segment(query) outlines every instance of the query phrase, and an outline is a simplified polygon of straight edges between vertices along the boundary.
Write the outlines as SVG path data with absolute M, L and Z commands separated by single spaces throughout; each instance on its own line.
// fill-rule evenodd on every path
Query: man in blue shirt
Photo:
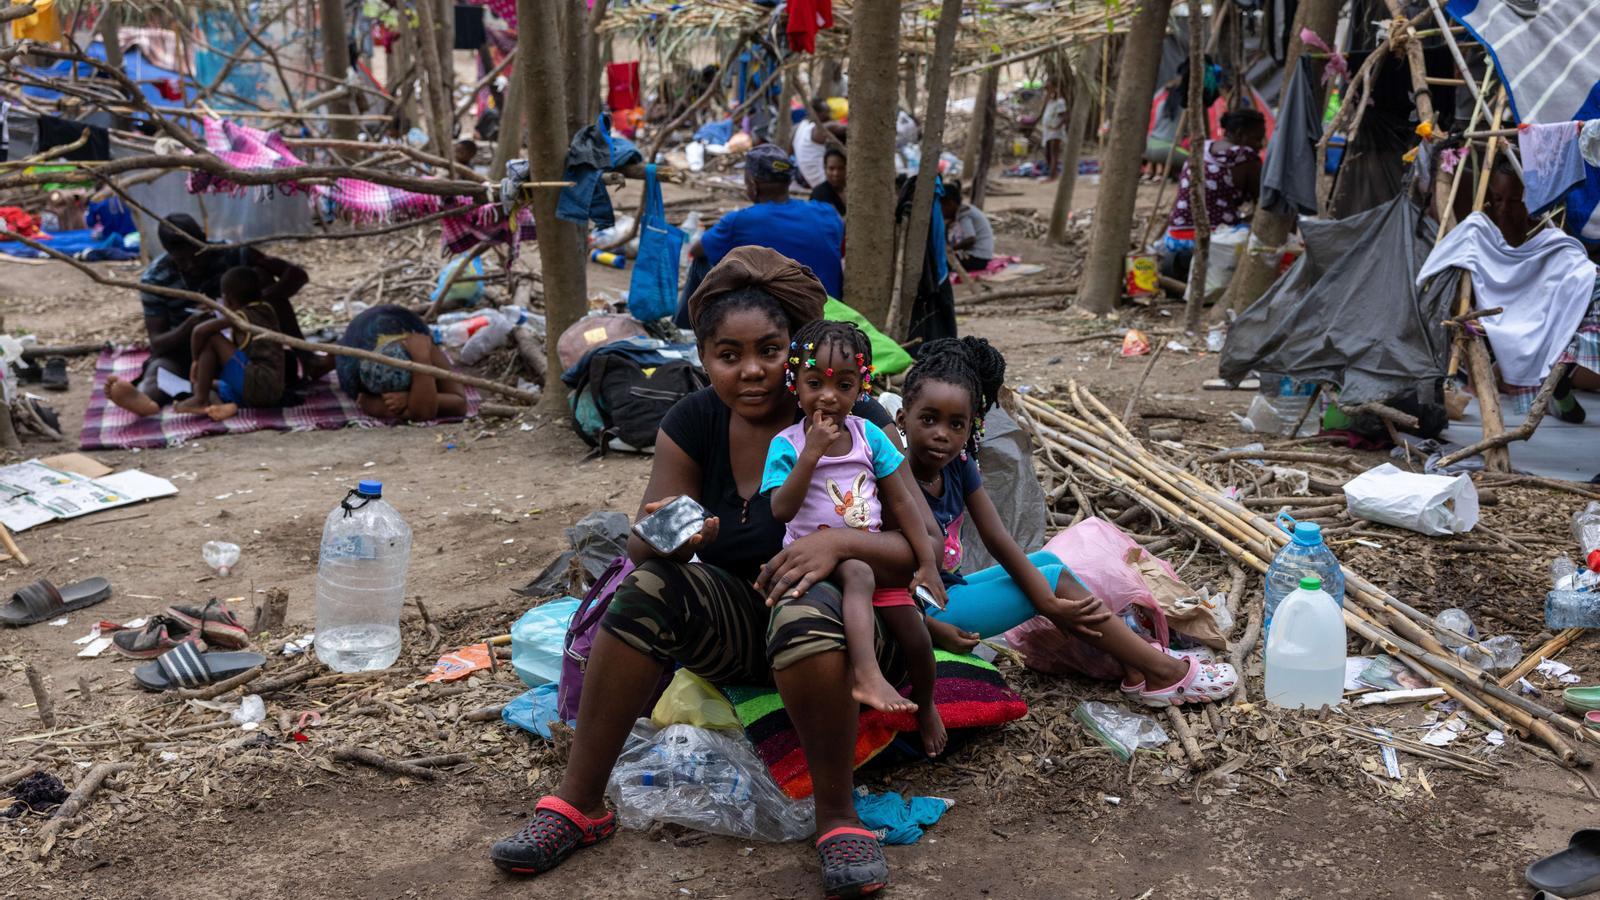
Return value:
M 842 295 L 844 222 L 832 205 L 790 197 L 789 188 L 796 168 L 786 152 L 768 143 L 751 150 L 745 157 L 745 185 L 752 206 L 727 214 L 691 246 L 690 253 L 714 266 L 732 249 L 750 244 L 770 248 L 808 267 L 819 280 L 830 297 L 838 298 Z

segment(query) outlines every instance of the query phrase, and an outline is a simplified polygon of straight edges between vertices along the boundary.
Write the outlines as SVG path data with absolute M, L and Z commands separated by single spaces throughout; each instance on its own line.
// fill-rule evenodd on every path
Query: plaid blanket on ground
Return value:
M 217 423 L 204 415 L 179 414 L 165 408 L 158 416 L 141 418 L 109 402 L 103 393 L 106 380 L 112 376 L 136 382 L 149 355 L 146 349 L 111 349 L 103 351 L 97 362 L 92 397 L 86 410 L 79 444 L 82 450 L 176 447 L 186 441 L 205 436 L 246 433 L 261 430 L 298 431 L 342 429 L 347 426 L 388 427 L 398 424 L 396 420 L 374 419 L 363 414 L 354 399 L 341 391 L 332 375 L 309 386 L 302 386 L 303 403 L 289 408 L 241 408 L 237 416 Z M 469 417 L 477 411 L 479 396 L 470 386 L 467 391 Z

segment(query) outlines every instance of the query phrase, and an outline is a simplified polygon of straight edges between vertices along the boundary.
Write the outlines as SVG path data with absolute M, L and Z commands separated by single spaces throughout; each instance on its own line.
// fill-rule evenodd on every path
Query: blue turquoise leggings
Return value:
M 967 584 L 947 587 L 948 604 L 944 610 L 929 608 L 928 615 L 965 631 L 975 632 L 986 638 L 1002 633 L 1037 615 L 1037 611 L 1021 589 L 1002 566 L 996 565 L 965 577 Z M 1070 569 L 1057 556 L 1042 549 L 1026 557 L 1043 574 L 1051 589 L 1055 590 L 1063 573 L 1076 580 Z

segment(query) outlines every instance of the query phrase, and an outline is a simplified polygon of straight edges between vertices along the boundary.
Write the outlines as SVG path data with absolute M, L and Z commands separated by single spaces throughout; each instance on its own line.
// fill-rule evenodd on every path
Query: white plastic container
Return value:
M 316 590 L 315 650 L 319 659 L 337 672 L 354 672 L 387 668 L 398 658 L 401 643 L 399 626 L 411 545 L 411 530 L 392 507 L 382 500 L 382 482 L 361 481 L 327 517 L 321 544 Z
M 1321 587 L 1320 579 L 1306 576 L 1300 583 L 1300 587 L 1283 600 L 1278 609 L 1265 651 L 1265 697 L 1270 704 L 1287 708 L 1317 708 L 1336 705 L 1342 700 L 1346 654 L 1346 630 L 1340 608 Z

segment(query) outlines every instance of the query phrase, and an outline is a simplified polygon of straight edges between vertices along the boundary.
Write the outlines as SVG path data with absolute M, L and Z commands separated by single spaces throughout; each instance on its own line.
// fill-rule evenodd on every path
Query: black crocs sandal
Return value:
M 536 803 L 534 817 L 517 834 L 494 843 L 490 853 L 491 859 L 499 869 L 514 875 L 540 875 L 553 869 L 563 862 L 577 849 L 590 846 L 613 835 L 617 825 L 616 814 L 609 812 L 602 818 L 593 819 L 583 815 L 578 809 L 554 796 L 545 796 Z
M 875 894 L 889 883 L 889 871 L 879 840 L 873 832 L 857 827 L 839 827 L 818 838 L 816 848 L 821 860 L 824 895 L 829 900 L 847 900 Z
M 42 387 L 47 390 L 58 392 L 63 392 L 69 390 L 69 380 L 66 358 L 59 356 L 54 356 L 46 360 L 42 377 Z

